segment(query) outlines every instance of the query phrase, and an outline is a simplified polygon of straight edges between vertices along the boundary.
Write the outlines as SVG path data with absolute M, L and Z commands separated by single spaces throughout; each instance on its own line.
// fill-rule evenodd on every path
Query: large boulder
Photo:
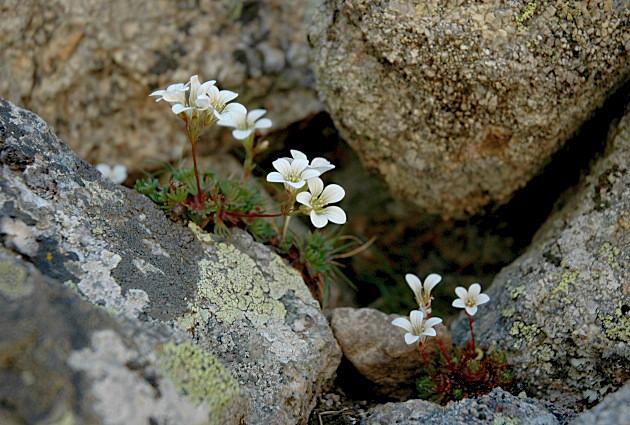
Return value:
M 571 425 L 627 425 L 630 420 L 630 381 L 616 392 L 608 395 L 597 405 L 591 409 L 580 414 Z
M 466 425 L 509 424 L 562 425 L 571 417 L 571 413 L 534 399 L 523 397 L 516 397 L 498 388 L 486 395 L 449 404 L 445 407 L 422 400 L 411 400 L 401 403 L 389 403 L 375 407 L 369 411 L 361 424 L 366 425 L 384 425 L 395 424 L 418 425 Z
M 630 10 L 626 0 L 600 1 L 565 1 L 557 2 L 421 0 L 403 1 L 325 0 L 309 34 L 315 53 L 314 66 L 319 92 L 343 137 L 353 146 L 367 166 L 380 172 L 394 193 L 429 211 L 452 217 L 477 211 L 490 202 L 502 203 L 539 171 L 549 158 L 630 74 L 630 40 L 628 33 Z
M 184 332 L 174 332 L 163 324 L 138 324 L 120 317 L 115 320 L 106 311 L 83 300 L 60 281 L 43 275 L 35 267 L 0 246 L 0 423 L 7 425 L 28 424 L 167 424 L 241 424 L 246 404 L 238 383 L 216 357 L 188 341 Z
M 146 198 L 132 191 L 103 180 L 98 172 L 75 156 L 36 115 L 0 99 L 0 233 L 4 247 L 20 254 L 43 274 L 71 289 L 118 320 L 130 321 L 146 333 L 156 332 L 157 327 L 168 331 L 165 337 L 168 369 L 179 394 L 196 403 L 207 403 L 207 398 L 216 396 L 212 391 L 223 392 L 222 387 L 208 388 L 205 376 L 188 374 L 198 369 L 218 368 L 233 379 L 246 404 L 240 411 L 246 424 L 283 424 L 304 423 L 321 389 L 332 377 L 340 360 L 340 351 L 316 301 L 312 298 L 300 275 L 266 247 L 255 242 L 244 232 L 236 232 L 226 240 L 170 222 L 161 211 Z M 104 395 L 108 387 L 101 381 L 108 376 L 108 356 L 118 355 L 113 341 L 92 332 L 90 347 L 73 344 L 69 364 L 91 382 L 94 403 L 116 413 L 117 405 Z M 101 415 L 100 423 L 141 423 L 111 420 Z M 177 335 L 186 336 L 185 345 L 178 345 Z M 44 315 L 32 319 L 44 323 L 49 319 Z M 216 422 L 218 412 L 210 410 L 210 418 Z M 129 387 L 127 396 L 134 399 L 134 387 Z M 137 331 L 130 339 L 145 338 Z M 40 401 L 34 396 L 29 402 L 35 405 Z
M 0 95 L 41 115 L 80 156 L 91 161 L 124 163 L 134 172 L 163 161 L 178 159 L 187 148 L 185 137 L 168 108 L 147 97 L 150 92 L 176 81 L 184 81 L 193 74 L 218 81 L 221 86 L 240 92 L 240 101 L 252 107 L 266 107 L 277 129 L 321 110 L 309 67 L 306 24 L 312 0 L 296 3 L 292 0 L 248 1 L 224 1 L 118 0 L 103 2 L 75 0 L 8 0 L 0 3 Z
M 476 322 L 478 339 L 481 344 L 496 345 L 507 351 L 518 380 L 526 385 L 529 393 L 575 407 L 582 401 L 596 401 L 623 384 L 630 375 L 630 114 L 626 113 L 618 124 L 612 127 L 605 155 L 594 163 L 590 173 L 566 202 L 543 226 L 526 252 L 497 276 L 488 292 L 492 301 L 480 308 Z M 461 320 L 454 328 L 456 339 L 463 340 L 466 335 L 466 320 Z

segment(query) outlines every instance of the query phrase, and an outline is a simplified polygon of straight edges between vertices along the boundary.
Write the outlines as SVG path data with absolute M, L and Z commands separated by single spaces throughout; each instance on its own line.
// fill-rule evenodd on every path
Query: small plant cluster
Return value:
M 474 282 L 469 288 L 457 287 L 455 291 L 457 297 L 452 303 L 453 307 L 464 309 L 469 324 L 470 338 L 461 348 L 445 342 L 438 334 L 436 326 L 442 323 L 442 318 L 432 317 L 432 291 L 442 280 L 440 275 L 434 273 L 427 276 L 423 283 L 416 275 L 407 274 L 405 278 L 417 301 L 419 309 L 411 311 L 409 318 L 396 318 L 392 324 L 405 330 L 404 339 L 408 345 L 417 344 L 418 349 L 423 368 L 420 376 L 416 382 L 418 397 L 441 403 L 484 394 L 498 386 L 509 388 L 512 384 L 512 375 L 508 367 L 505 355 L 501 352 L 484 350 L 476 345 L 474 330 L 474 318 L 479 306 L 486 303 L 490 300 L 489 296 L 481 292 L 481 286 Z M 427 347 L 429 337 L 434 338 L 438 355 L 430 356 Z
M 265 207 L 269 203 L 253 176 L 256 156 L 268 147 L 268 142 L 257 140 L 258 132 L 272 127 L 272 121 L 264 116 L 267 112 L 263 109 L 247 110 L 244 105 L 232 101 L 239 95 L 229 90 L 219 90 L 214 80 L 203 82 L 195 75 L 188 82 L 173 84 L 150 95 L 170 104 L 172 112 L 181 120 L 192 153 L 193 169 L 171 169 L 169 181 L 165 185 L 154 176 L 137 181 L 135 187 L 164 209 L 174 221 L 191 221 L 207 231 L 224 234 L 231 228 L 238 227 L 247 230 L 258 240 L 271 246 L 301 272 L 311 291 L 321 301 L 328 283 L 341 277 L 338 260 L 358 252 L 367 246 L 355 238 L 332 232 L 314 231 L 302 236 L 289 233 L 289 225 L 292 217 L 302 215 L 308 217 L 317 230 L 324 228 L 328 223 L 344 224 L 347 219 L 345 212 L 335 204 L 344 199 L 345 191 L 341 186 L 334 184 L 325 185 L 320 176 L 336 167 L 324 158 L 309 159 L 303 152 L 290 150 L 290 157 L 277 158 L 272 164 L 275 170 L 266 175 L 266 182 L 282 184 L 276 211 L 268 212 Z M 199 173 L 197 159 L 197 147 L 201 134 L 215 124 L 232 129 L 232 135 L 244 149 L 243 176 L 239 179 L 228 179 L 211 172 Z M 276 225 L 276 218 L 283 218 L 282 226 Z

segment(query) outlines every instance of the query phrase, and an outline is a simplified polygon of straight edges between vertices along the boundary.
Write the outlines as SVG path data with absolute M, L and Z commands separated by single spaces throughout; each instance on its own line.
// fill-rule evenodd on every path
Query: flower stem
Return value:
M 203 203 L 203 196 L 199 177 L 197 161 L 196 154 L 196 146 L 198 137 L 193 134 L 187 122 L 186 123 L 186 132 L 188 140 L 191 146 L 193 161 L 193 169 L 197 188 L 197 192 L 196 201 L 200 208 Z
M 430 366 L 428 354 L 425 349 L 423 341 L 418 341 L 418 345 L 417 346 L 422 360 L 426 369 L 428 370 Z
M 244 178 L 248 178 L 252 174 L 253 168 L 254 150 L 253 146 L 254 138 L 254 133 L 253 133 L 243 142 L 245 151 L 244 170 Z
M 473 352 L 477 351 L 476 350 L 476 344 L 474 331 L 473 326 L 473 316 L 467 314 L 469 327 L 471 335 L 472 349 Z
M 436 338 L 436 342 L 440 351 L 441 354 L 445 360 L 447 364 L 447 368 L 452 369 L 453 369 L 453 365 L 452 360 L 441 338 L 437 337 L 439 338 Z
M 282 230 L 281 239 L 281 240 L 285 240 L 286 236 L 288 230 L 291 217 L 290 215 L 286 215 L 284 219 L 284 222 Z
M 227 215 L 235 217 L 252 218 L 268 218 L 279 217 L 283 215 L 282 213 L 259 213 L 255 212 L 243 213 L 227 211 L 224 211 L 224 214 Z

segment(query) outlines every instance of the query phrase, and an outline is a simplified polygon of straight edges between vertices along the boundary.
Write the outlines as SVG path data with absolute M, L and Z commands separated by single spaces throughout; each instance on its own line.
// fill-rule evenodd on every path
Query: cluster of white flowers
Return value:
M 197 75 L 193 75 L 187 83 L 178 83 L 169 85 L 166 89 L 155 91 L 149 95 L 157 98 L 155 102 L 165 101 L 171 104 L 171 109 L 173 113 L 188 120 L 196 118 L 204 128 L 215 122 L 220 126 L 230 127 L 234 129 L 232 133 L 235 139 L 244 140 L 253 135 L 256 130 L 269 128 L 273 125 L 270 119 L 261 117 L 267 112 L 263 109 L 255 109 L 248 112 L 244 105 L 232 101 L 237 98 L 238 94 L 232 91 L 218 89 L 215 79 L 201 83 Z
M 441 318 L 431 317 L 431 307 L 432 297 L 431 292 L 443 278 L 438 274 L 433 273 L 428 275 L 423 283 L 415 274 L 406 274 L 405 280 L 412 291 L 419 306 L 420 310 L 413 310 L 410 314 L 410 318 L 398 318 L 391 322 L 393 325 L 401 328 L 406 331 L 404 336 L 406 344 L 413 344 L 419 341 L 423 343 L 427 336 L 436 336 L 437 332 L 433 327 L 443 322 Z M 458 298 L 453 301 L 452 305 L 457 308 L 464 308 L 470 319 L 477 313 L 477 306 L 488 302 L 490 299 L 488 295 L 481 293 L 481 287 L 479 283 L 473 283 L 468 290 L 462 287 L 458 287 L 454 290 Z
M 330 222 L 343 225 L 347 219 L 345 212 L 339 206 L 329 205 L 341 201 L 345 195 L 344 189 L 336 184 L 325 186 L 320 176 L 336 167 L 324 158 L 318 157 L 310 161 L 305 154 L 297 150 L 290 150 L 291 158 L 283 157 L 276 160 L 272 163 L 275 170 L 267 175 L 267 181 L 275 183 L 282 183 L 287 191 L 302 205 L 301 210 L 308 214 L 313 225 L 317 228 L 323 228 Z
M 127 178 L 127 170 L 126 166 L 119 164 L 113 166 L 103 163 L 99 163 L 101 164 L 96 165 L 96 169 L 100 172 L 103 177 L 108 179 L 116 184 L 122 184 Z

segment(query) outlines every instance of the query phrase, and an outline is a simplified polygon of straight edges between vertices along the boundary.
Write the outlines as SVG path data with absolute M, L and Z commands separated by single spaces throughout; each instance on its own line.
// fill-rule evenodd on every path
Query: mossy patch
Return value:
M 529 1 L 524 10 L 522 11 L 520 15 L 515 18 L 517 25 L 517 27 L 521 30 L 525 29 L 525 25 L 534 15 L 536 11 L 537 7 L 537 1 Z
M 248 319 L 253 325 L 257 327 L 274 320 L 283 320 L 287 312 L 280 298 L 292 290 L 302 300 L 313 301 L 299 274 L 284 263 L 275 254 L 263 268 L 253 258 L 229 243 L 215 242 L 210 235 L 202 231 L 195 225 L 189 226 L 201 241 L 212 244 L 216 260 L 204 259 L 199 262 L 199 277 L 197 297 L 189 306 L 189 311 L 178 321 L 184 329 L 189 329 L 200 322 L 205 322 L 210 314 L 224 323 L 231 324 L 238 320 Z
M 13 300 L 27 296 L 33 291 L 33 285 L 26 281 L 27 273 L 24 268 L 10 261 L 0 261 L 0 294 L 12 300 Z
M 235 401 L 240 395 L 240 388 L 237 382 L 216 357 L 189 342 L 180 344 L 168 343 L 160 349 L 160 367 L 163 373 L 173 381 L 179 392 L 185 396 L 191 401 L 199 404 L 204 403 L 208 406 L 211 417 L 220 417 Z

